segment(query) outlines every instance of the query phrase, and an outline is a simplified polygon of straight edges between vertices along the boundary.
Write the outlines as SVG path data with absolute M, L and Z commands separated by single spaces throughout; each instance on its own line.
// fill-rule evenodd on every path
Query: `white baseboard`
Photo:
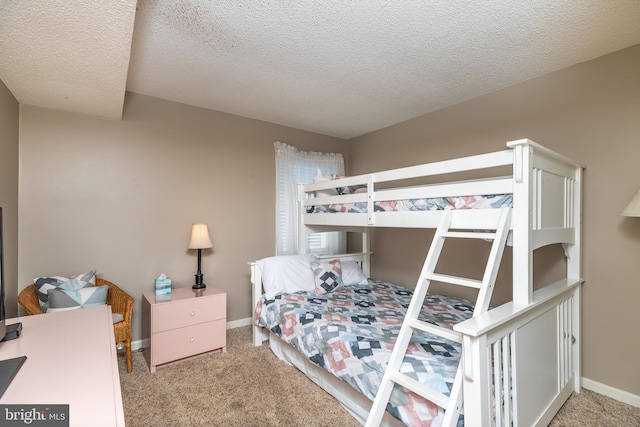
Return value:
M 245 326 L 249 326 L 253 324 L 252 318 L 247 318 L 238 320 L 227 322 L 226 329 L 232 329 Z M 147 348 L 150 346 L 150 342 L 149 338 L 144 338 L 146 339 L 132 341 L 132 351 L 136 351 L 142 348 Z
M 150 345 L 150 339 L 148 338 L 144 338 L 146 339 L 132 341 L 132 351 L 136 351 L 142 348 L 148 348 Z
M 232 329 L 245 326 L 249 326 L 253 324 L 253 320 L 251 317 L 243 319 L 227 322 L 227 329 Z
M 640 396 L 597 382 L 584 377 L 582 377 L 582 385 L 584 388 L 609 397 L 635 407 L 640 407 Z

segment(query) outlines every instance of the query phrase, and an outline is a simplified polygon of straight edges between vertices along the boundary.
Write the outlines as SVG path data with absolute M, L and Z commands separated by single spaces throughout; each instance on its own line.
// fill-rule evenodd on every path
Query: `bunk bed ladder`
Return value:
M 511 224 L 511 208 L 503 208 L 495 232 L 457 231 L 450 231 L 452 213 L 449 209 L 443 213 L 443 217 L 436 231 L 406 314 L 389 362 L 365 425 L 367 427 L 379 427 L 395 383 L 429 400 L 445 410 L 443 426 L 456 426 L 462 406 L 462 364 L 460 362 L 449 397 L 433 389 L 400 372 L 400 369 L 414 330 L 420 330 L 458 343 L 462 343 L 462 335 L 457 332 L 421 321 L 418 317 L 431 281 L 435 281 L 479 289 L 473 316 L 487 311 L 507 237 Z M 482 281 L 435 273 L 436 265 L 441 253 L 446 238 L 483 239 L 493 241 Z

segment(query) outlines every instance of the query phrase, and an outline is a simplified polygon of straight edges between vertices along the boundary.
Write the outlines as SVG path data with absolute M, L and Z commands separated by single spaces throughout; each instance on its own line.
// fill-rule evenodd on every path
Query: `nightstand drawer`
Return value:
M 153 344 L 152 363 L 154 366 L 225 347 L 226 345 L 226 321 L 223 319 L 191 326 L 157 333 L 153 335 Z
M 153 311 L 152 333 L 160 332 L 184 327 L 226 318 L 226 294 L 220 294 L 197 298 L 193 298 L 167 303 L 154 304 Z

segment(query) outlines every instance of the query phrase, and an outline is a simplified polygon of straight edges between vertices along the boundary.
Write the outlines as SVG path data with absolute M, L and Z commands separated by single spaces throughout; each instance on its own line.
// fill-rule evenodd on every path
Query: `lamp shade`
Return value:
M 640 189 L 631 200 L 621 214 L 624 216 L 633 217 L 640 217 Z
M 207 224 L 192 224 L 191 236 L 190 241 L 188 247 L 190 249 L 203 249 L 212 247 L 212 243 L 210 239 L 208 228 Z

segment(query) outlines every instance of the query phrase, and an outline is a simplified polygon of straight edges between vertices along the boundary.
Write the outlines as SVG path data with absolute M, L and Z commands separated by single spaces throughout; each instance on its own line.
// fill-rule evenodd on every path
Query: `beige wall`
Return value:
M 123 121 L 112 121 L 22 105 L 20 132 L 20 247 L 19 288 L 26 286 L 37 276 L 71 274 L 97 269 L 99 275 L 116 283 L 135 298 L 133 340 L 141 339 L 141 293 L 153 290 L 154 278 L 164 273 L 172 278 L 175 286 L 189 287 L 193 284 L 197 261 L 196 252 L 187 250 L 191 223 L 208 222 L 214 249 L 203 251 L 203 271 L 205 282 L 228 292 L 228 321 L 251 317 L 251 300 L 248 261 L 275 254 L 274 229 L 275 159 L 273 142 L 277 140 L 294 145 L 300 149 L 346 152 L 347 144 L 342 140 L 262 122 L 128 93 Z
M 640 289 L 637 268 L 640 257 L 640 218 L 624 218 L 619 214 L 640 186 L 640 44 L 630 48 L 427 115 L 350 141 L 348 172 L 354 174 L 503 149 L 506 141 L 526 137 L 568 156 L 586 167 L 585 176 L 583 215 L 584 258 L 583 329 L 583 376 L 593 380 L 640 396 L 640 341 L 638 337 Z M 397 233 L 377 230 L 374 245 L 376 266 L 373 275 L 380 278 L 398 278 L 413 287 L 426 252 L 429 234 L 404 231 Z M 474 261 L 476 251 L 464 254 L 464 260 Z M 536 259 L 538 265 L 545 264 Z
M 18 251 L 18 170 L 19 160 L 18 156 L 19 136 L 19 104 L 1 80 L 0 82 L 0 205 L 3 209 L 3 234 L 5 295 L 6 293 L 5 308 L 8 317 L 15 317 L 17 313 L 17 303 Z

